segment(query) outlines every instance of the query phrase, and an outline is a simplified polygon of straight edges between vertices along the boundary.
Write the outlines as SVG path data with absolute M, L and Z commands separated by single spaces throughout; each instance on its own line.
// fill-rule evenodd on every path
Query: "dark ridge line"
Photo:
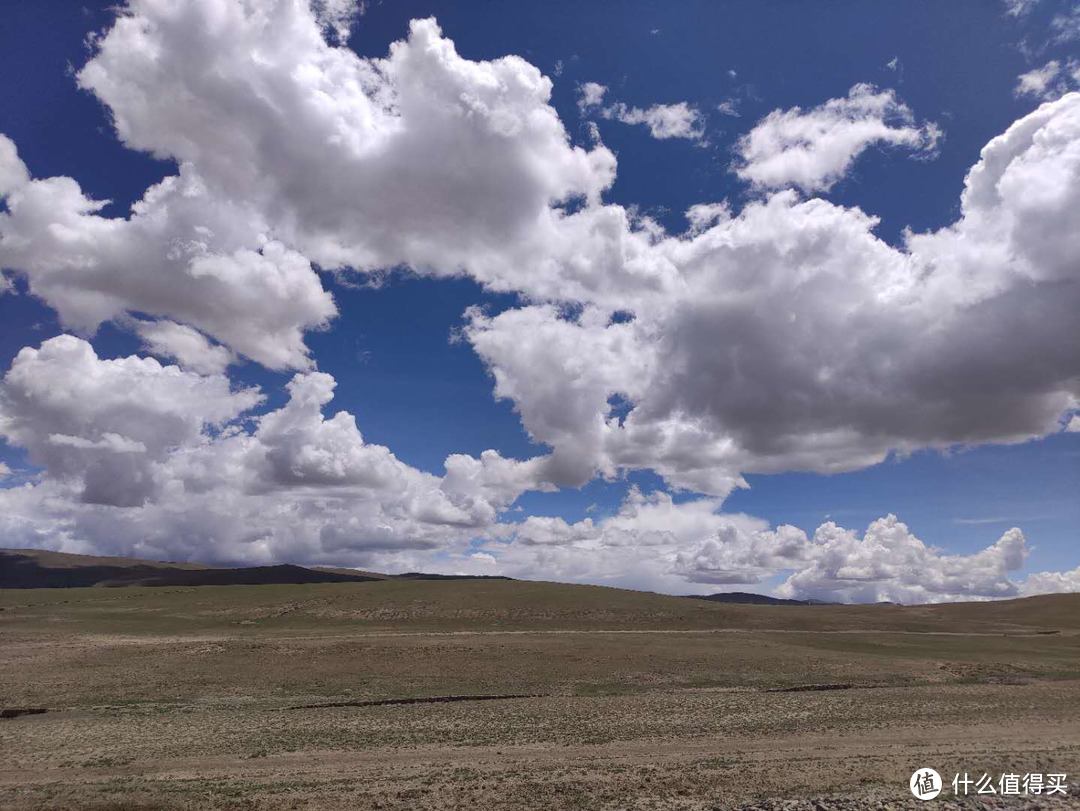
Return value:
M 544 694 L 494 694 L 492 695 L 454 695 L 425 697 L 333 702 L 298 705 L 285 707 L 286 710 L 313 709 L 347 707 L 366 707 L 419 704 L 464 702 L 471 701 L 487 701 L 532 698 L 548 697 Z
M 0 709 L 0 719 L 10 719 L 25 715 L 37 715 L 49 712 L 46 708 L 12 708 L 4 708 Z
M 766 688 L 764 692 L 777 693 L 807 692 L 820 691 L 841 690 L 854 689 L 861 686 L 856 684 L 846 683 L 823 683 L 821 684 L 812 684 L 783 687 Z M 873 685 L 861 685 L 864 687 L 870 687 Z

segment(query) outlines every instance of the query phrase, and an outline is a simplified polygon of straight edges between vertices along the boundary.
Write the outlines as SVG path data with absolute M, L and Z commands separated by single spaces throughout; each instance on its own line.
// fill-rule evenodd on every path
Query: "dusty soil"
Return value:
M 986 611 L 883 607 L 820 611 L 815 607 L 714 606 L 609 590 L 533 590 L 531 609 L 510 584 L 420 584 L 287 587 L 0 592 L 0 708 L 40 708 L 49 712 L 0 719 L 0 807 L 7 809 L 280 808 L 353 809 L 812 809 L 950 807 L 1080 807 L 1080 600 L 988 606 Z M 1066 797 L 954 799 L 951 787 L 929 804 L 913 800 L 906 786 L 913 769 L 930 766 L 942 774 L 1067 773 L 1072 784 Z

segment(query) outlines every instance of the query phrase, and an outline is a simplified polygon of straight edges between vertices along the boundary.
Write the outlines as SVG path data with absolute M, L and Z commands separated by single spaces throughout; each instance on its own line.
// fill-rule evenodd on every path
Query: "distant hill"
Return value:
M 506 576 L 492 575 L 455 575 L 415 572 L 407 572 L 397 575 L 387 576 L 387 579 L 410 580 L 500 580 L 507 581 L 515 579 Z
M 342 568 L 322 567 L 305 567 L 288 564 L 265 566 L 225 568 L 188 563 L 160 562 L 121 557 L 90 556 L 31 549 L 0 549 L 0 588 L 74 588 L 81 587 L 251 585 L 358 582 L 400 579 L 419 580 L 471 579 L 465 576 L 412 573 L 397 576 Z
M 720 603 L 766 605 L 797 605 L 801 606 L 814 605 L 824 605 L 829 604 L 820 601 L 787 599 L 746 592 L 722 592 L 709 595 L 686 595 L 692 599 L 697 599 Z
M 0 550 L 0 588 L 70 588 L 75 587 L 243 585 L 359 582 L 378 579 L 358 572 L 346 574 L 346 570 L 322 571 L 288 564 L 237 568 L 216 568 L 195 564 L 147 561 L 129 558 L 88 556 L 29 549 Z

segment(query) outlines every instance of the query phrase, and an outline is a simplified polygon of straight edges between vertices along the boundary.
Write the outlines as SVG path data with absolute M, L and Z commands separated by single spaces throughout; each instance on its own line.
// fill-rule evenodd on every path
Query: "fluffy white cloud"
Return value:
M 180 4 L 158 0 L 135 0 L 98 44 L 96 56 L 79 72 L 79 83 L 107 104 L 124 143 L 194 167 L 212 197 L 255 206 L 274 235 L 322 266 L 378 270 L 405 264 L 422 271 L 456 275 L 467 267 L 484 281 L 497 281 L 505 244 L 542 219 L 557 220 L 556 204 L 574 198 L 594 198 L 614 180 L 614 158 L 607 149 L 573 147 L 550 101 L 551 81 L 516 55 L 482 63 L 461 58 L 433 20 L 413 20 L 407 40 L 394 43 L 386 59 L 364 59 L 344 47 L 329 47 L 304 0 L 271 0 L 258 4 L 195 0 Z
M 596 82 L 584 82 L 578 88 L 579 97 L 577 102 L 579 110 L 584 114 L 595 108 L 600 107 L 608 90 L 607 86 Z
M 134 328 L 136 332 L 142 339 L 147 349 L 156 355 L 177 360 L 181 367 L 202 374 L 222 374 L 234 359 L 232 354 L 227 348 L 212 344 L 199 332 L 187 326 L 166 320 L 159 321 L 137 321 Z
M 385 60 L 366 60 L 324 41 L 319 22 L 301 0 L 276 0 L 255 6 L 197 0 L 182 4 L 137 0 L 104 37 L 79 80 L 110 106 L 119 134 L 130 145 L 181 161 L 181 173 L 152 191 L 129 220 L 101 218 L 68 178 L 26 182 L 16 170 L 0 247 L 71 323 L 87 328 L 127 307 L 189 325 L 270 366 L 304 365 L 303 330 L 329 319 L 334 309 L 306 260 L 374 269 L 403 263 L 425 272 L 467 273 L 495 287 L 572 305 L 536 305 L 491 317 L 473 312 L 466 335 L 493 372 L 497 395 L 513 400 L 529 433 L 554 451 L 530 473 L 562 485 L 629 468 L 652 468 L 676 485 L 723 496 L 749 471 L 853 469 L 879 461 L 891 451 L 982 441 L 1012 441 L 1048 433 L 1075 400 L 1075 353 L 1059 337 L 1076 323 L 1067 311 L 1075 291 L 1077 96 L 1036 111 L 989 145 L 969 177 L 960 220 L 943 231 L 910 236 L 904 251 L 874 238 L 874 217 L 784 192 L 734 212 L 722 205 L 695 206 L 689 233 L 678 237 L 597 198 L 614 176 L 610 151 L 573 147 L 549 102 L 550 82 L 518 57 L 476 63 L 461 58 L 432 21 L 418 21 Z M 890 92 L 857 85 L 848 96 L 809 110 L 776 111 L 750 132 L 745 144 L 781 146 L 774 158 L 814 164 L 800 177 L 808 184 L 827 181 L 871 142 L 923 145 L 933 137 Z M 144 267 L 164 242 L 177 263 L 158 275 Z M 197 241 L 202 218 L 234 229 Z M 602 102 L 603 87 L 588 85 L 582 102 Z M 568 214 L 557 203 L 575 196 L 587 202 Z M 257 251 L 242 245 L 268 238 Z
M 6 196 L 7 213 L 0 213 L 0 263 L 26 274 L 31 291 L 54 307 L 67 327 L 93 332 L 103 321 L 120 318 L 133 311 L 170 318 L 202 330 L 247 356 L 273 368 L 304 367 L 309 363 L 302 333 L 325 324 L 337 310 L 306 257 L 266 237 L 262 217 L 245 204 L 231 204 L 207 196 L 203 182 L 189 166 L 150 189 L 127 218 L 107 218 L 98 213 L 106 203 L 88 198 L 75 181 L 64 176 L 30 181 L 23 167 Z
M 564 232 L 561 203 L 577 198 L 594 199 L 614 180 L 614 156 L 601 145 L 589 150 L 573 146 L 549 101 L 551 83 L 534 67 L 514 55 L 486 63 L 462 59 L 432 20 L 414 21 L 407 40 L 393 44 L 386 59 L 367 60 L 323 40 L 324 25 L 337 25 L 349 4 L 323 2 L 318 19 L 304 0 L 271 0 L 258 4 L 204 0 L 132 0 L 106 34 L 95 41 L 96 56 L 78 73 L 79 84 L 107 104 L 118 134 L 127 145 L 179 163 L 179 173 L 150 188 L 128 218 L 101 217 L 102 202 L 91 200 L 70 177 L 31 181 L 8 140 L 0 141 L 0 188 L 10 211 L 0 219 L 0 264 L 25 273 L 32 291 L 57 309 L 66 325 L 84 331 L 134 310 L 194 327 L 240 353 L 275 368 L 308 366 L 303 332 L 325 325 L 337 311 L 310 264 L 375 271 L 406 265 L 422 272 L 455 275 L 465 271 L 501 290 L 529 289 L 536 274 L 542 292 L 557 284 L 537 263 L 554 267 L 540 247 Z
M 497 396 L 511 398 L 533 438 L 551 447 L 560 483 L 580 483 L 594 469 L 607 475 L 619 469 L 652 468 L 678 487 L 724 496 L 748 472 L 853 470 L 879 462 L 890 453 L 961 444 L 1021 441 L 1059 431 L 1062 417 L 1078 403 L 1080 279 L 1074 259 L 1080 250 L 1080 94 L 1071 94 L 1030 114 L 988 145 L 967 179 L 958 221 L 941 231 L 909 235 L 902 250 L 876 239 L 874 217 L 818 199 L 802 201 L 790 190 L 747 205 L 736 215 L 723 205 L 694 207 L 686 235 L 627 239 L 622 253 L 663 281 L 655 294 L 642 284 L 615 300 L 570 311 L 538 304 L 492 317 L 473 312 L 466 335 L 493 372 Z
M 514 576 L 541 577 L 563 581 L 601 583 L 682 593 L 702 588 L 694 585 L 680 559 L 709 538 L 740 539 L 768 531 L 766 522 L 746 515 L 720 513 L 720 499 L 700 499 L 678 503 L 661 491 L 646 496 L 633 487 L 616 514 L 600 520 L 589 518 L 571 524 L 561 518 L 532 516 L 518 524 L 502 526 L 482 549 L 495 558 L 494 571 Z M 756 579 L 751 562 L 739 560 L 740 570 L 736 578 L 726 582 L 753 583 Z M 460 563 L 467 570 L 473 570 L 466 559 Z M 492 572 L 491 562 L 481 564 Z
M 677 592 L 762 587 L 763 581 L 780 574 L 788 577 L 776 591 L 779 596 L 835 602 L 866 602 L 887 601 L 916 603 L 1011 597 L 1023 594 L 1080 590 L 1077 573 L 1042 573 L 1019 580 L 1009 577 L 1021 568 L 1028 552 L 1023 534 L 1015 528 L 1004 533 L 995 543 L 972 555 L 951 555 L 927 546 L 892 514 L 872 522 L 862 535 L 829 522 L 820 526 L 811 538 L 801 529 L 785 525 L 770 530 L 764 521 L 744 515 L 720 513 L 718 498 L 677 502 L 662 492 L 646 496 L 633 489 L 615 515 L 595 522 L 590 518 L 571 524 L 554 517 L 529 517 L 506 536 L 482 547 L 494 559 L 472 567 L 467 559 L 461 562 L 469 571 L 494 571 L 535 576 L 538 571 L 556 579 L 586 582 L 611 582 Z
M 807 111 L 799 107 L 771 112 L 740 139 L 737 146 L 738 160 L 734 168 L 739 177 L 761 188 L 796 187 L 806 192 L 828 190 L 847 173 L 855 159 L 870 146 L 877 144 L 901 147 L 923 154 L 931 153 L 942 133 L 933 123 L 917 125 L 911 110 L 897 98 L 893 90 L 880 90 L 869 84 L 856 84 L 845 98 L 832 99 Z
M 1080 566 L 1070 571 L 1062 572 L 1044 572 L 1034 573 L 1025 578 L 1020 584 L 1020 596 L 1029 596 L 1041 594 L 1066 593 L 1080 592 Z
M 585 114 L 593 112 L 608 120 L 615 120 L 628 124 L 643 124 L 648 128 L 652 137 L 660 140 L 678 138 L 699 141 L 703 138 L 705 122 L 701 112 L 686 102 L 667 104 L 654 104 L 647 108 L 631 107 L 621 101 L 603 107 L 603 100 L 608 88 L 596 82 L 585 82 L 579 88 L 578 108 Z
M 421 549 L 444 549 L 489 531 L 498 513 L 534 483 L 537 462 L 516 462 L 489 450 L 479 460 L 457 455 L 448 459 L 445 479 L 401 463 L 386 447 L 365 442 L 351 413 L 341 411 L 327 419 L 322 412 L 333 396 L 334 378 L 322 372 L 298 373 L 288 385 L 289 401 L 277 410 L 238 420 L 263 400 L 254 389 L 233 390 L 223 375 L 201 375 L 144 358 L 99 359 L 87 342 L 69 335 L 47 340 L 40 349 L 23 348 L 0 385 L 0 436 L 27 451 L 46 476 L 28 485 L 0 490 L 8 538 L 34 546 L 226 560 L 285 560 L 371 562 L 373 555 Z
M 0 133 L 0 198 L 6 197 L 13 191 L 25 185 L 29 180 L 29 172 L 18 156 L 16 145 L 8 138 Z
M 1008 574 L 1021 568 L 1027 553 L 1024 536 L 1018 528 L 1010 529 L 994 544 L 973 555 L 948 555 L 928 547 L 893 515 L 872 522 L 860 540 L 856 533 L 830 522 L 819 527 L 804 554 L 809 564 L 792 574 L 778 591 L 781 595 L 846 602 L 930 602 L 959 599 L 1012 597 L 1020 594 L 1019 586 L 1008 579 Z
M 225 560 L 296 560 L 404 568 L 463 567 L 678 589 L 682 582 L 754 582 L 791 568 L 790 593 L 861 598 L 937 599 L 1012 593 L 1007 576 L 1023 543 L 1014 536 L 961 563 L 928 549 L 888 518 L 861 537 L 828 525 L 813 535 L 718 512 L 722 498 L 749 473 L 852 470 L 879 462 L 891 452 L 1033 438 L 1055 431 L 1080 405 L 1080 275 L 1080 94 L 1044 105 L 990 142 L 967 177 L 957 221 L 938 231 L 908 235 L 898 248 L 876 238 L 871 214 L 799 195 L 831 186 L 873 144 L 928 151 L 939 135 L 889 92 L 863 85 L 814 109 L 777 110 L 741 140 L 739 174 L 758 189 L 790 187 L 736 208 L 710 200 L 687 211 L 688 231 L 676 235 L 601 196 L 615 178 L 615 158 L 601 143 L 575 147 L 550 103 L 551 82 L 518 56 L 476 62 L 461 57 L 432 20 L 415 21 L 385 59 L 366 59 L 326 41 L 345 37 L 357 7 L 344 1 L 130 0 L 77 79 L 106 105 L 124 144 L 176 162 L 177 174 L 150 188 L 127 217 L 110 217 L 71 177 L 32 179 L 9 140 L 0 137 L 0 265 L 17 270 L 69 327 L 89 332 L 108 319 L 131 326 L 155 354 L 178 359 L 182 369 L 139 358 L 100 360 L 84 342 L 67 337 L 23 353 L 4 381 L 0 431 L 46 470 L 42 480 L 0 492 L 4 536 L 33 545 Z M 367 443 L 347 411 L 324 417 L 334 380 L 313 370 L 295 376 L 283 408 L 241 419 L 258 401 L 258 392 L 233 390 L 220 374 L 236 353 L 273 368 L 311 369 L 303 335 L 337 315 L 315 266 L 376 273 L 400 266 L 438 276 L 468 275 L 490 288 L 521 293 L 523 305 L 495 314 L 470 310 L 464 332 L 532 437 L 552 452 L 531 460 L 452 455 L 441 477 L 409 467 L 384 447 Z M 654 469 L 672 486 L 713 496 L 692 502 L 634 494 L 614 518 L 573 524 L 539 517 L 505 527 L 499 517 L 523 490 L 572 485 L 634 469 Z M 699 136 L 701 118 L 687 105 L 642 110 L 603 104 L 605 87 L 582 86 L 582 109 L 648 125 L 655 134 Z M 932 571 L 919 594 L 902 567 L 918 563 Z
M 644 109 L 618 103 L 602 111 L 605 118 L 613 118 L 623 123 L 632 124 L 643 124 L 647 126 L 653 138 L 660 139 L 680 138 L 697 141 L 702 139 L 704 132 L 704 120 L 700 112 L 685 102 L 671 104 L 656 104 Z
M 722 498 L 676 499 L 660 491 L 645 496 L 633 487 L 616 515 L 570 523 L 560 518 L 531 516 L 513 525 L 499 519 L 522 491 L 543 486 L 553 459 L 510 460 L 488 450 L 479 458 L 451 455 L 442 478 L 403 464 L 386 447 L 366 443 L 348 411 L 324 416 L 336 383 L 325 372 L 300 373 L 288 385 L 289 400 L 280 408 L 238 421 L 262 399 L 256 390 L 234 391 L 222 375 L 200 375 L 141 358 L 102 359 L 81 339 L 62 336 L 21 352 L 0 386 L 0 430 L 10 443 L 26 448 L 47 475 L 29 483 L 0 490 L 0 530 L 11 544 L 89 552 L 217 561 L 341 563 L 392 570 L 429 569 L 607 583 L 675 592 L 755 585 L 779 574 L 791 573 L 778 594 L 843 602 L 885 600 L 924 602 L 1074 590 L 1080 587 L 1077 572 L 1043 572 L 1018 582 L 1008 579 L 1027 555 L 1021 531 L 1008 530 L 997 543 L 974 555 L 955 556 L 927 547 L 892 515 L 874 522 L 862 536 L 828 522 L 811 537 L 794 526 L 771 528 L 759 518 L 721 512 Z
M 1054 100 L 1080 85 L 1080 61 L 1073 60 L 1063 63 L 1057 60 L 1051 60 L 1040 68 L 1036 68 L 1019 76 L 1015 90 L 1017 96 L 1031 96 L 1044 100 Z
M 0 384 L 0 434 L 10 443 L 28 449 L 32 462 L 45 468 L 50 477 L 81 483 L 83 501 L 121 506 L 142 504 L 161 487 L 154 470 L 176 447 L 198 442 L 208 427 L 220 426 L 259 403 L 262 397 L 252 389 L 233 390 L 227 378 L 220 375 L 204 377 L 161 365 L 152 358 L 99 359 L 89 344 L 68 335 L 47 340 L 39 349 L 23 348 Z

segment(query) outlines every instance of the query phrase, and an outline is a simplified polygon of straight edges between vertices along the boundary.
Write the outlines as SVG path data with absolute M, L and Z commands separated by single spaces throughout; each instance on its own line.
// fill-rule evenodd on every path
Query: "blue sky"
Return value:
M 931 145 L 870 140 L 855 150 L 841 176 L 800 194 L 881 218 L 873 233 L 901 254 L 906 230 L 929 234 L 958 221 L 966 176 L 989 140 L 1070 88 L 1069 62 L 1080 56 L 1080 43 L 1062 27 L 1078 15 L 1071 3 L 1038 0 L 1030 3 L 651 3 L 443 3 L 373 2 L 352 17 L 347 46 L 362 57 L 378 59 L 408 34 L 410 20 L 434 17 L 463 60 L 479 62 L 516 54 L 552 80 L 550 102 L 572 146 L 595 150 L 599 137 L 618 163 L 601 203 L 648 217 L 673 236 L 687 230 L 685 211 L 695 204 L 725 202 L 737 213 L 781 187 L 763 189 L 733 172 L 742 139 L 773 111 L 812 110 L 863 82 L 895 94 L 886 122 Z M 351 547 L 278 542 L 289 528 L 262 530 L 257 551 L 248 539 L 195 541 L 206 528 L 184 528 L 182 542 L 140 540 L 153 516 L 133 513 L 165 498 L 153 494 L 137 508 L 88 498 L 91 461 L 59 460 L 29 422 L 54 407 L 21 392 L 28 409 L 0 449 L 12 489 L 51 480 L 75 493 L 71 514 L 42 516 L 20 500 L 11 541 L 127 553 L 164 553 L 237 562 L 267 558 L 472 571 L 477 551 L 495 558 L 521 540 L 512 527 L 529 516 L 558 519 L 571 547 L 593 543 L 566 527 L 620 515 L 630 488 L 672 494 L 674 505 L 715 498 L 715 513 L 740 516 L 739 532 L 762 532 L 786 523 L 810 532 L 828 520 L 861 534 L 874 520 L 893 512 L 922 542 L 946 555 L 976 555 L 1015 525 L 1025 534 L 1027 555 L 1020 566 L 990 575 L 991 586 L 968 585 L 912 598 L 1002 596 L 1001 578 L 1075 569 L 1080 562 L 1080 432 L 1020 429 L 1044 437 L 1016 443 L 1012 426 L 964 442 L 963 432 L 901 442 L 873 439 L 873 454 L 894 442 L 883 463 L 840 463 L 851 471 L 828 474 L 785 460 L 748 462 L 740 469 L 751 488 L 728 492 L 686 484 L 697 474 L 650 464 L 598 463 L 585 483 L 555 474 L 491 502 L 498 518 L 452 523 L 444 545 L 437 526 L 423 529 L 424 543 L 368 543 L 362 530 Z M 542 430 L 526 431 L 528 396 L 495 398 L 493 373 L 513 375 L 514 361 L 482 351 L 468 334 L 467 308 L 480 306 L 488 317 L 527 308 L 544 297 L 473 271 L 437 273 L 404 258 L 388 266 L 328 271 L 322 254 L 294 239 L 296 248 L 322 270 L 318 279 L 337 304 L 325 327 L 302 328 L 310 359 L 337 382 L 326 419 L 341 408 L 353 414 L 367 446 L 385 446 L 410 469 L 441 478 L 447 456 L 495 450 L 506 459 L 541 458 L 551 450 Z M 123 219 L 149 187 L 178 172 L 167 144 L 155 156 L 114 129 L 114 116 L 143 115 L 119 107 L 128 96 L 78 84 L 74 75 L 99 52 L 86 36 L 113 27 L 112 3 L 13 2 L 0 15 L 0 125 L 34 178 L 72 177 L 88 198 L 111 201 L 97 215 Z M 62 318 L 32 270 L 0 251 L 12 289 L 0 297 L 0 368 L 11 368 L 18 352 L 66 332 L 90 341 L 98 360 L 149 354 L 129 315 L 187 323 L 236 354 L 227 372 L 232 387 L 259 386 L 265 400 L 222 421 L 198 420 L 196 436 L 216 437 L 230 421 L 254 432 L 255 416 L 285 407 L 294 368 L 271 368 L 197 320 L 137 305 L 89 330 Z M 694 563 L 719 529 L 711 525 L 688 533 L 656 560 L 642 560 L 608 577 L 585 565 L 579 578 L 672 590 L 779 587 L 796 566 L 746 563 L 748 580 L 730 580 L 727 561 L 714 570 Z M 617 120 L 623 110 L 681 103 L 697 113 L 699 136 L 657 139 L 647 126 Z M 512 564 L 515 576 L 577 577 L 570 556 Z M 887 584 L 868 591 L 816 582 L 799 593 L 855 599 L 909 594 Z M 1057 86 L 1017 93 L 1019 76 L 1052 63 L 1058 66 Z M 80 416 L 69 421 L 83 448 L 116 434 Z M 1075 348 L 1054 380 L 1055 392 L 1076 391 Z M 185 434 L 147 462 L 158 494 L 164 456 L 192 439 Z M 88 528 L 98 520 L 129 533 L 112 548 Z M 582 108 L 582 86 L 590 81 L 607 87 L 603 103 Z M 223 131 L 248 127 L 241 109 L 214 124 Z M 418 530 L 386 522 L 371 532 L 413 537 Z M 619 544 L 602 540 L 604 567 L 619 559 Z M 650 526 L 627 530 L 644 549 Z M 191 0 L 192 14 L 209 13 L 215 3 Z M 971 385 L 994 399 L 995 385 L 977 381 Z M 314 484 L 296 479 L 290 486 L 312 495 Z M 371 190 L 359 184 L 347 193 L 361 198 Z M 345 488 L 322 494 L 348 500 Z M 1044 362 L 1032 353 L 1021 365 Z

